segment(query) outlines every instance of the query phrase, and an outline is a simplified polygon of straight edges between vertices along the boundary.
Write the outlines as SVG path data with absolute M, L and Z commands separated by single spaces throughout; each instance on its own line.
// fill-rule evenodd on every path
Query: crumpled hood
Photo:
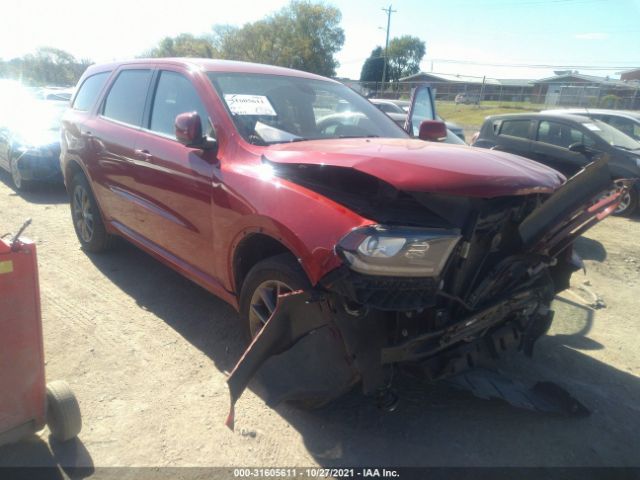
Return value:
M 319 140 L 273 145 L 264 151 L 264 157 L 271 162 L 283 164 L 300 164 L 327 165 L 349 168 L 377 177 L 402 191 L 428 192 L 489 198 L 493 197 L 537 193 L 551 193 L 566 180 L 559 172 L 533 161 L 507 153 L 473 147 L 428 142 L 412 139 L 359 139 Z

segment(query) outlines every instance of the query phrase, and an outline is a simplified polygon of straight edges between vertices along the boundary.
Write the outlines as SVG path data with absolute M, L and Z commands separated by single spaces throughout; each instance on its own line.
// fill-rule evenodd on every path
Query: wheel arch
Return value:
M 268 234 L 259 231 L 257 232 L 249 232 L 237 243 L 233 251 L 231 267 L 232 275 L 232 282 L 236 295 L 238 295 L 249 271 L 254 266 L 261 261 L 277 255 L 288 253 L 298 259 L 301 257 L 291 248 L 281 241 Z M 308 273 L 302 264 L 304 273 L 309 277 Z

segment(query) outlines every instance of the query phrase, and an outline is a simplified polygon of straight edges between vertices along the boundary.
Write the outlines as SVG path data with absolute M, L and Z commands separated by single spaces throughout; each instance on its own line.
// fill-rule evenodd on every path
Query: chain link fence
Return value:
M 486 78 L 479 78 L 478 82 L 385 82 L 372 82 L 342 81 L 368 98 L 381 98 L 409 100 L 413 88 L 425 83 L 431 86 L 435 93 L 436 102 L 453 102 L 457 104 L 508 104 L 516 108 L 518 103 L 533 109 L 576 107 L 640 110 L 640 82 L 604 81 L 600 83 L 581 82 L 577 83 L 532 83 L 525 80 L 502 80 Z

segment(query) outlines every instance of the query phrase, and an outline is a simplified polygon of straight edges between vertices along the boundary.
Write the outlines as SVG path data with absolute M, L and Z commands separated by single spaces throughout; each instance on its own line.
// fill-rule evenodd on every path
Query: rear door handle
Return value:
M 142 158 L 146 160 L 150 160 L 153 156 L 147 149 L 135 149 L 134 152 L 137 156 Z

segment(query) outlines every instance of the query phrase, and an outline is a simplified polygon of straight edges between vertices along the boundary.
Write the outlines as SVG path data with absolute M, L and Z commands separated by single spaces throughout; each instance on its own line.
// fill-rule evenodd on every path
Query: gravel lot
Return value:
M 252 389 L 237 404 L 236 431 L 232 432 L 223 425 L 229 404 L 224 374 L 231 369 L 244 348 L 235 310 L 125 242 L 109 255 L 89 256 L 80 250 L 70 221 L 66 193 L 60 188 L 45 188 L 20 196 L 11 189 L 5 175 L 0 183 L 0 234 L 17 229 L 27 217 L 34 220 L 26 235 L 38 242 L 47 378 L 68 380 L 80 400 L 84 424 L 79 440 L 62 445 L 50 441 L 47 429 L 19 444 L 0 448 L 0 466 L 61 464 L 65 466 L 334 466 L 338 465 L 571 466 L 640 466 L 640 353 L 637 322 L 640 309 L 640 219 L 610 218 L 589 232 L 577 245 L 587 263 L 587 274 L 575 273 L 572 287 L 556 301 L 556 320 L 549 335 L 538 343 L 533 361 L 517 355 L 509 366 L 513 375 L 529 380 L 553 380 L 564 386 L 593 411 L 589 418 L 571 419 L 518 410 L 497 401 L 485 401 L 443 385 L 425 386 L 402 380 L 398 384 L 401 401 L 395 413 L 384 413 L 356 392 L 316 412 L 302 412 L 287 406 L 269 409 Z M 589 307 L 598 297 L 606 306 L 595 310 Z

